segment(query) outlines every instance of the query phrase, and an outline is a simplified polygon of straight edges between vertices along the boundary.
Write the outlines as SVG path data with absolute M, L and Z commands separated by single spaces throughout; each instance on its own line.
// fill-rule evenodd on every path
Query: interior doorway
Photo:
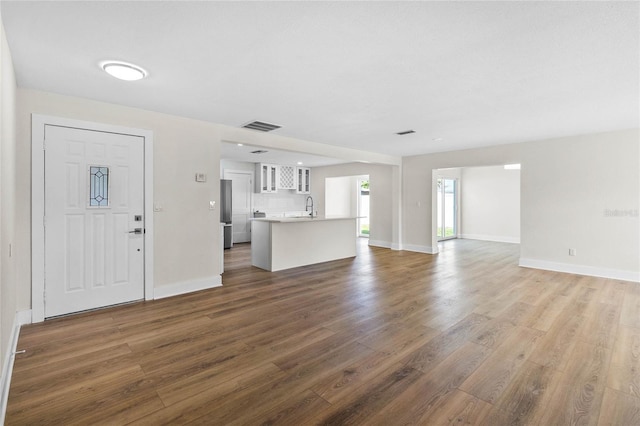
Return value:
M 455 238 L 520 244 L 520 169 L 513 166 L 493 165 L 491 166 L 482 166 L 434 169 L 432 176 L 432 214 L 431 253 L 438 253 L 443 246 L 440 242 Z
M 458 234 L 458 222 L 457 218 L 458 204 L 458 180 L 454 178 L 437 178 L 437 226 L 436 233 L 438 241 L 457 238 Z
M 356 235 L 369 238 L 370 233 L 369 222 L 370 208 L 369 210 L 370 200 L 369 175 L 357 175 L 355 176 L 332 177 L 325 179 L 325 215 L 328 217 L 356 217 L 357 226 Z
M 369 238 L 370 232 L 369 226 L 370 200 L 370 191 L 369 185 L 370 185 L 368 177 L 365 178 L 359 178 L 357 181 L 357 188 L 358 200 L 357 204 L 358 208 L 357 215 L 357 222 L 358 236 Z

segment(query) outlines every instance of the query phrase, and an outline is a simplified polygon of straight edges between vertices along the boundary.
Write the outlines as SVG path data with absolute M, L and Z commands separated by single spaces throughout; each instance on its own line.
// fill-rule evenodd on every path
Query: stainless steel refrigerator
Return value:
M 224 226 L 224 249 L 231 248 L 233 243 L 232 240 L 233 231 L 232 222 L 232 180 L 220 180 L 220 197 L 221 201 L 220 206 L 220 221 Z

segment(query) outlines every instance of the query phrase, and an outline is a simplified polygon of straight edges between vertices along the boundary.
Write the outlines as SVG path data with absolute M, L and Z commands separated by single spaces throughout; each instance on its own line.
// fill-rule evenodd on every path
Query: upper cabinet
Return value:
M 279 176 L 279 166 L 271 164 L 258 163 L 256 166 L 255 192 L 260 193 L 276 193 L 278 188 Z
M 279 172 L 280 177 L 278 187 L 278 189 L 282 189 L 291 190 L 296 189 L 296 169 L 294 166 L 284 165 L 279 165 L 280 174 Z
M 298 194 L 310 194 L 310 177 L 311 169 L 307 167 L 298 167 L 287 165 L 280 165 L 261 163 L 256 163 L 255 193 L 276 193 L 280 190 L 294 190 Z
M 296 167 L 296 193 L 301 194 L 310 194 L 310 177 L 311 169 L 304 167 Z

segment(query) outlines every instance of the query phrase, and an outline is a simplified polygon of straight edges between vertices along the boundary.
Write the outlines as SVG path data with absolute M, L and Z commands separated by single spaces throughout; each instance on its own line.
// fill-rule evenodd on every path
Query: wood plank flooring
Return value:
M 472 425 L 640 425 L 640 284 L 522 268 L 517 266 L 519 245 L 460 240 L 444 242 L 441 254 L 431 255 L 369 247 L 360 239 L 358 257 L 273 273 L 250 267 L 250 245 L 237 245 L 225 254 L 224 287 L 168 299 L 137 303 L 57 319 L 22 328 L 15 362 L 6 419 L 6 425 L 79 424 L 312 425 L 316 424 L 417 425 L 467 424 Z

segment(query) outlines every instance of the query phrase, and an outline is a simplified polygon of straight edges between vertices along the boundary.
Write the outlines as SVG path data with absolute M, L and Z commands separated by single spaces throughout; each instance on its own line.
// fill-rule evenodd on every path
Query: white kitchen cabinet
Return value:
M 296 167 L 296 193 L 301 194 L 310 194 L 310 177 L 311 169 L 304 167 Z
M 276 193 L 278 188 L 279 176 L 279 166 L 271 164 L 258 163 L 256 166 L 255 192 L 260 193 Z
M 269 271 L 276 271 L 356 256 L 356 218 L 351 217 L 335 218 L 257 218 L 251 221 L 252 232 L 251 253 L 251 259 L 252 265 Z
M 295 166 L 285 165 L 279 165 L 279 174 L 280 178 L 279 180 L 278 189 L 282 189 L 291 190 L 296 189 L 296 170 Z

